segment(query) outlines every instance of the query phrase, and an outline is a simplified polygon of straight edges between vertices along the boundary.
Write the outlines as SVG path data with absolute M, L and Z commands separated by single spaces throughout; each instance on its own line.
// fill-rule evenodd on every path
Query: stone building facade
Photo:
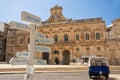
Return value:
M 66 18 L 62 13 L 62 7 L 57 6 L 57 5 L 50 9 L 50 12 L 51 14 L 47 21 L 42 22 L 42 26 L 38 28 L 38 31 L 45 35 L 49 38 L 54 38 L 55 42 L 54 44 L 48 45 L 46 45 L 51 47 L 51 52 L 49 53 L 40 53 L 41 57 L 46 59 L 54 64 L 54 63 L 58 61 L 61 64 L 69 64 L 73 59 L 78 60 L 82 59 L 84 61 L 82 62 L 87 62 L 89 56 L 106 56 L 106 40 L 105 42 L 106 34 L 105 36 L 106 32 L 105 22 L 100 18 L 92 18 L 88 19 L 74 20 Z
M 108 37 L 108 33 L 106 32 L 106 28 L 105 21 L 102 20 L 102 18 L 91 18 L 87 19 L 73 20 L 70 18 L 65 18 L 62 12 L 63 8 L 59 6 L 55 5 L 54 7 L 50 9 L 50 16 L 47 20 L 42 22 L 42 25 L 37 28 L 37 31 L 42 34 L 43 34 L 48 38 L 54 38 L 55 42 L 54 44 L 42 44 L 42 46 L 48 46 L 52 49 L 51 50 L 48 54 L 48 52 L 36 52 L 35 54 L 35 58 L 39 59 L 40 58 L 47 60 L 48 64 L 62 64 L 64 65 L 69 64 L 75 60 L 75 61 L 80 62 L 87 62 L 89 56 L 104 56 L 109 58 L 110 61 L 110 56 L 112 52 L 110 54 L 109 52 L 111 47 L 110 44 L 114 44 L 114 42 L 109 42 L 108 44 L 108 39 L 105 39 Z M 22 31 L 20 30 L 12 29 L 8 31 L 7 39 L 6 58 L 7 63 L 10 59 L 10 58 L 15 57 L 16 52 L 21 51 L 28 51 L 28 45 L 30 42 L 30 36 L 29 32 Z M 114 55 L 116 54 L 115 52 Z M 39 45 L 38 43 L 37 45 Z M 108 32 L 108 29 L 107 30 Z
M 0 22 L 0 28 L 1 26 L 0 30 L 1 28 L 0 33 L 0 62 L 4 62 L 5 61 L 6 51 L 6 40 L 7 32 L 9 28 L 9 25 L 5 24 L 7 23 Z
M 106 38 L 107 46 L 107 53 L 110 64 L 120 64 L 120 18 L 117 19 L 113 21 L 112 20 L 112 25 L 109 27 L 108 27 L 106 31 L 107 35 L 107 40 Z
M 7 35 L 7 39 L 6 46 L 7 44 L 6 51 L 6 62 L 10 62 L 8 61 L 13 57 L 17 57 L 14 55 L 18 52 L 28 51 L 28 45 L 30 42 L 30 36 L 29 32 L 21 31 L 22 30 L 12 29 L 10 28 Z

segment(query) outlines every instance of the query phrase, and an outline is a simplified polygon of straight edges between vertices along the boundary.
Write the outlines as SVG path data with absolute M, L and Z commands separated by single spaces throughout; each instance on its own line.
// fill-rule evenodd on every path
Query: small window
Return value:
M 76 41 L 80 40 L 79 39 L 79 34 L 76 34 Z
M 96 40 L 99 40 L 100 38 L 100 33 L 96 33 Z
M 54 37 L 55 42 L 58 42 L 58 36 L 56 34 Z
M 68 42 L 68 35 L 66 33 L 64 36 L 64 42 Z
M 101 49 L 101 47 L 97 47 L 97 51 L 100 51 Z
M 89 40 L 89 35 L 90 34 L 86 33 L 86 40 Z

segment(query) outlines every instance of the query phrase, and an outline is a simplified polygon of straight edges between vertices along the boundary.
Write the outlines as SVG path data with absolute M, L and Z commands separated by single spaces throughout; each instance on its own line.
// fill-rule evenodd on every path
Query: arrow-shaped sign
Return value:
M 41 20 L 40 17 L 34 15 L 25 11 L 22 11 L 21 14 L 21 18 L 23 21 L 27 21 L 33 23 L 37 25 L 40 25 L 41 24 Z
M 28 63 L 28 58 L 11 58 L 9 62 L 11 65 L 27 65 Z M 36 66 L 37 65 L 46 65 L 47 64 L 46 60 L 40 59 L 33 59 L 33 60 Z
M 36 32 L 36 36 L 38 39 L 41 38 L 46 38 L 46 36 L 38 32 Z
M 42 46 L 35 46 L 35 50 L 41 52 L 50 52 L 51 48 L 50 50 L 50 47 Z
M 11 28 L 24 30 L 25 31 L 29 31 L 30 29 L 28 26 L 28 25 L 14 21 L 12 21 L 9 23 Z
M 11 58 L 9 62 L 10 64 L 15 65 L 26 65 L 28 61 L 28 59 L 26 58 Z
M 39 38 L 41 39 L 36 39 L 35 42 L 35 44 L 53 44 L 54 43 L 54 39 L 52 38 Z
M 30 56 L 30 52 L 17 52 L 16 55 L 16 57 L 29 57 Z

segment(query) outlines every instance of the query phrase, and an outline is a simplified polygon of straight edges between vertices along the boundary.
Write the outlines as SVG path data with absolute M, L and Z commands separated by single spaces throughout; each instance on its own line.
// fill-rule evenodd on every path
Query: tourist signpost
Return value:
M 54 39 L 46 38 L 46 36 L 42 34 L 37 32 L 36 29 L 36 25 L 40 25 L 39 26 L 41 25 L 40 17 L 34 15 L 24 11 L 22 11 L 21 14 L 21 18 L 24 22 L 25 21 L 32 23 L 33 24 L 28 25 L 20 23 L 13 21 L 10 22 L 10 24 L 11 28 L 20 29 L 20 30 L 29 31 L 30 33 L 30 46 L 29 48 L 30 52 L 17 52 L 16 55 L 18 58 L 12 58 L 9 62 L 10 64 L 15 65 L 20 65 L 27 64 L 27 74 L 25 76 L 24 80 L 34 80 L 34 69 L 35 71 L 34 67 L 34 64 L 40 65 L 44 65 L 48 63 L 44 60 L 40 59 L 34 59 L 34 53 L 37 52 L 50 52 L 50 48 L 46 46 L 47 47 L 43 46 L 35 46 L 35 44 L 52 44 L 54 43 Z
M 16 57 L 29 57 L 30 56 L 30 52 L 17 52 L 16 55 Z
M 50 52 L 50 47 L 42 46 L 35 46 L 35 50 L 38 52 Z
M 39 39 L 35 39 L 35 44 L 53 44 L 54 43 L 54 39 L 52 38 L 41 38 Z
M 10 64 L 15 65 L 26 65 L 28 60 L 26 59 L 28 58 L 11 58 L 9 62 Z
M 41 25 L 41 21 L 40 17 L 34 15 L 25 11 L 22 11 L 21 14 L 21 19 L 24 21 L 26 21 L 36 25 Z
M 22 57 L 24 58 L 11 58 L 9 62 L 11 65 L 27 65 L 28 63 L 28 58 Z M 46 60 L 40 59 L 33 59 L 35 65 L 46 65 L 47 64 Z
M 37 32 L 35 33 L 37 38 L 39 39 L 42 38 L 46 38 L 46 36 L 40 33 Z
M 30 27 L 28 27 L 28 25 L 14 21 L 12 21 L 8 24 L 10 24 L 11 28 L 18 29 L 26 31 L 30 31 Z

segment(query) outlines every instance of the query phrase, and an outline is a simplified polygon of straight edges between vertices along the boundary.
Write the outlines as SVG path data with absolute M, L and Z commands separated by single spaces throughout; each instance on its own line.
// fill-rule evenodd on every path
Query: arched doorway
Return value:
M 49 64 L 49 53 L 47 52 L 43 52 L 42 54 L 42 58 L 47 61 L 47 64 Z
M 69 65 L 70 61 L 70 52 L 67 50 L 66 49 L 63 53 L 63 65 Z

